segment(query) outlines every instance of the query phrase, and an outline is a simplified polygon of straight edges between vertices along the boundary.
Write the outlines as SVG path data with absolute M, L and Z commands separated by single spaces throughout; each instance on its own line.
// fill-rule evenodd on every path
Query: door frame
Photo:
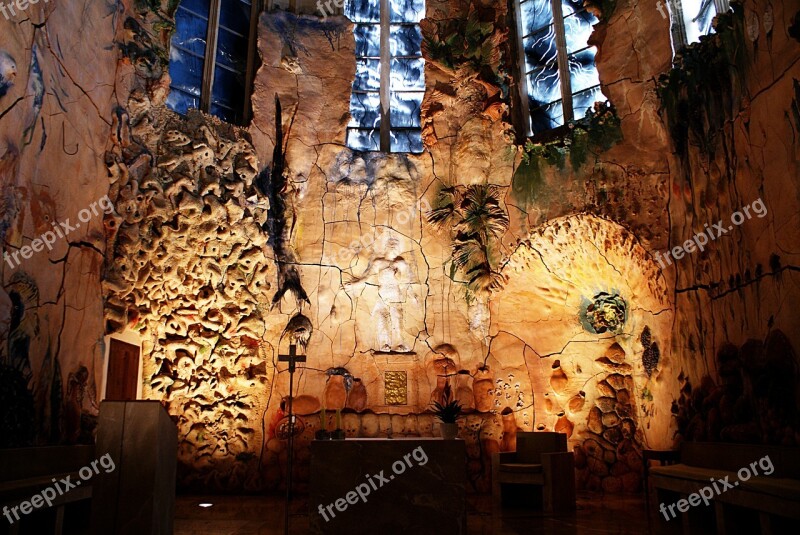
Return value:
M 101 394 L 100 400 L 105 400 L 109 366 L 111 341 L 113 339 L 139 347 L 139 358 L 137 376 L 139 380 L 137 381 L 136 400 L 142 399 L 142 390 L 143 360 L 141 338 L 138 332 L 127 330 L 127 331 L 104 336 L 104 355 Z

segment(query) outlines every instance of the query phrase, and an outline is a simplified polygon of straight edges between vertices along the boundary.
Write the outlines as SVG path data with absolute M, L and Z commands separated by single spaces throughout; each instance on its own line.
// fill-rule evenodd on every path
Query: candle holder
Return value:
M 342 428 L 341 409 L 337 409 L 336 414 L 336 420 L 337 428 L 329 434 L 332 440 L 344 440 L 346 437 L 344 430 Z
M 326 410 L 324 405 L 321 410 L 320 415 L 321 429 L 315 432 L 315 440 L 331 440 L 332 437 L 330 432 L 327 429 L 327 423 Z

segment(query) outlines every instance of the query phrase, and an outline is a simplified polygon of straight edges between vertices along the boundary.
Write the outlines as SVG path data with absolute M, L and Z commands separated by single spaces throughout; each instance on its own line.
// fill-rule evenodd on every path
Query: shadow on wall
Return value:
M 680 373 L 681 391 L 679 399 L 673 402 L 672 411 L 678 422 L 678 438 L 691 441 L 712 441 L 746 443 L 777 444 L 789 446 L 800 445 L 799 403 L 797 394 L 798 368 L 797 356 L 788 339 L 780 330 L 775 330 L 763 341 L 750 339 L 738 348 L 732 344 L 726 344 L 717 352 L 718 383 L 709 375 L 702 376 L 699 387 L 693 387 L 691 380 Z

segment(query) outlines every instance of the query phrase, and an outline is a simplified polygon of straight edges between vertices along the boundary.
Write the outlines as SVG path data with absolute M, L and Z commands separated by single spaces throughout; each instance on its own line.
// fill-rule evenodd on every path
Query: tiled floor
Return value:
M 532 511 L 517 509 L 504 509 L 501 518 L 492 517 L 490 496 L 469 496 L 468 531 L 470 535 L 525 535 L 535 533 L 563 535 L 596 534 L 645 534 L 651 532 L 645 512 L 643 495 L 608 496 L 598 494 L 580 493 L 578 499 L 578 510 L 570 515 L 550 516 Z M 283 535 L 283 502 L 280 496 L 215 496 L 211 497 L 179 497 L 176 510 L 175 535 Z M 307 501 L 300 496 L 292 503 L 290 523 L 292 535 L 308 535 Z M 200 508 L 199 503 L 214 503 L 210 508 Z M 436 535 L 432 534 L 415 533 L 397 535 Z M 396 535 L 387 533 L 375 535 Z

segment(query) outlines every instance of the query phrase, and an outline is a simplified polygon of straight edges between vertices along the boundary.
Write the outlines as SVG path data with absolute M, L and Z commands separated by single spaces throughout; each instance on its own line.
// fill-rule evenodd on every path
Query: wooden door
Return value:
M 137 388 L 140 379 L 138 375 L 140 352 L 139 347 L 116 339 L 111 339 L 109 355 L 108 371 L 106 381 L 106 392 L 105 399 L 112 401 L 125 401 L 136 400 Z

